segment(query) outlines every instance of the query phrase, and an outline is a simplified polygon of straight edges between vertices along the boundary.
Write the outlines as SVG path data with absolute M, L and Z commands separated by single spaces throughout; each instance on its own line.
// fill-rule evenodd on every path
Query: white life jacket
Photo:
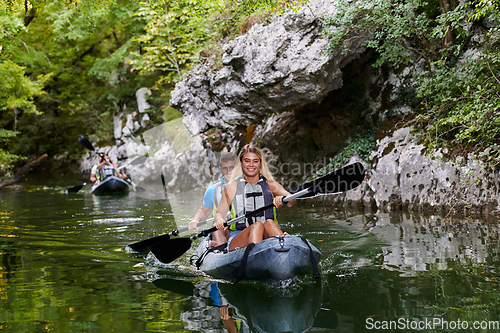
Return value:
M 265 177 L 261 175 L 257 184 L 253 186 L 247 182 L 244 177 L 237 178 L 237 186 L 236 193 L 231 205 L 231 217 L 233 218 L 241 216 L 246 214 L 246 212 L 250 212 L 273 203 L 273 196 Z M 264 222 L 268 219 L 272 219 L 277 223 L 275 211 L 275 206 L 263 212 L 256 216 L 250 217 L 244 220 L 231 225 L 230 230 L 241 230 L 258 221 L 260 222 Z

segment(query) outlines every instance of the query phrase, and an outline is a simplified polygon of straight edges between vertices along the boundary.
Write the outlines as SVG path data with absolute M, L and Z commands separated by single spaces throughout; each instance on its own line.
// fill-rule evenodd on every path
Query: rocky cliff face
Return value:
M 442 151 L 438 151 L 427 157 L 426 148 L 418 143 L 418 138 L 411 133 L 411 128 L 403 128 L 378 141 L 378 147 L 371 155 L 373 166 L 368 171 L 365 181 L 359 188 L 339 195 L 329 195 L 318 197 L 316 201 L 328 204 L 338 204 L 361 208 L 375 208 L 384 211 L 399 210 L 438 212 L 447 215 L 453 213 L 473 213 L 492 214 L 496 215 L 500 213 L 500 206 L 498 200 L 500 189 L 500 177 L 499 172 L 491 169 L 472 155 L 467 158 L 459 157 L 453 160 L 445 159 Z
M 237 153 L 243 144 L 253 142 L 262 148 L 277 179 L 287 188 L 302 182 L 342 150 L 346 143 L 355 136 L 360 120 L 367 123 L 376 123 L 385 119 L 386 112 L 395 106 L 393 92 L 409 75 L 408 69 L 396 74 L 389 69 L 377 70 L 372 68 L 373 53 L 360 47 L 355 47 L 353 52 L 346 55 L 341 52 L 330 54 L 325 52 L 326 41 L 321 34 L 323 17 L 331 13 L 334 7 L 331 0 L 317 0 L 300 12 L 276 17 L 268 25 L 256 24 L 245 34 L 226 44 L 220 70 L 205 66 L 197 66 L 177 85 L 171 96 L 170 104 L 183 113 L 182 125 L 179 120 L 155 128 L 138 137 L 134 135 L 146 122 L 140 113 L 118 116 L 115 122 L 115 135 L 118 145 L 108 148 L 112 159 L 125 161 L 147 152 L 150 157 L 145 164 L 130 170 L 136 183 L 159 182 L 159 174 L 164 173 L 169 188 L 181 190 L 207 186 L 220 178 L 217 159 L 221 151 L 231 151 Z M 397 209 L 440 211 L 447 214 L 454 211 L 500 212 L 497 196 L 499 191 L 498 172 L 490 171 L 473 157 L 444 162 L 442 151 L 428 157 L 424 148 L 407 127 L 378 140 L 377 149 L 371 154 L 372 166 L 368 169 L 366 180 L 358 189 L 339 195 L 321 196 L 316 202 L 387 211 Z M 91 164 L 88 159 L 81 168 L 90 168 Z M 142 98 L 147 93 L 143 91 L 137 95 Z M 142 100 L 137 105 L 148 106 Z
M 221 69 L 212 69 L 207 66 L 201 66 L 194 69 L 186 79 L 177 84 L 171 94 L 170 105 L 183 112 L 184 122 L 192 134 L 198 134 L 212 127 L 233 131 L 240 126 L 248 126 L 259 123 L 273 113 L 302 108 L 304 105 L 321 102 L 331 91 L 342 87 L 342 68 L 363 53 L 364 47 L 355 47 L 353 52 L 346 54 L 339 52 L 332 54 L 325 52 L 327 41 L 322 35 L 322 18 L 330 13 L 334 7 L 330 0 L 319 0 L 311 3 L 304 9 L 297 13 L 290 13 L 274 18 L 269 25 L 256 24 L 246 34 L 236 38 L 225 46 Z
M 223 67 L 219 69 L 202 66 L 194 68 L 185 79 L 177 84 L 171 94 L 170 105 L 183 112 L 183 122 L 194 136 L 215 129 L 232 136 L 237 148 L 246 143 L 252 142 L 266 148 L 267 155 L 273 162 L 279 180 L 287 184 L 300 181 L 310 175 L 311 169 L 323 164 L 340 152 L 350 138 L 355 136 L 358 126 L 355 119 L 371 122 L 379 121 L 382 100 L 387 99 L 392 82 L 380 71 L 371 66 L 373 53 L 358 45 L 353 45 L 351 53 L 345 54 L 340 50 L 333 53 L 325 52 L 327 41 L 322 35 L 323 18 L 331 14 L 336 1 L 328 0 L 314 1 L 297 13 L 289 13 L 273 19 L 269 25 L 256 24 L 244 35 L 238 37 L 224 46 Z

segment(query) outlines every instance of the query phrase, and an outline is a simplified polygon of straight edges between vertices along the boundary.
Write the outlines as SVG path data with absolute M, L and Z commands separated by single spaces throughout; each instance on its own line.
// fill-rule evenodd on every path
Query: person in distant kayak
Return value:
M 110 159 L 108 155 L 103 153 L 99 153 L 98 158 L 99 164 L 94 165 L 91 170 L 90 180 L 95 184 L 93 185 L 98 185 L 101 181 L 110 176 L 116 176 L 122 178 L 126 178 L 126 176 L 118 171 L 115 165 L 111 163 Z
M 291 194 L 273 179 L 261 150 L 253 145 L 245 145 L 240 152 L 230 183 L 224 189 L 223 196 L 215 215 L 215 225 L 218 230 L 228 230 L 224 226 L 226 213 L 231 209 L 231 218 L 235 218 L 272 203 L 277 208 L 283 206 L 282 198 Z M 244 247 L 251 243 L 257 243 L 268 238 L 284 234 L 278 226 L 274 207 L 270 208 L 260 215 L 248 218 L 229 227 L 230 233 L 228 244 L 229 251 Z M 292 207 L 296 202 L 295 198 L 286 204 Z
M 205 221 L 211 211 L 214 215 L 221 199 L 224 188 L 229 182 L 236 163 L 237 157 L 234 153 L 229 152 L 225 152 L 221 154 L 219 161 L 220 169 L 223 176 L 220 181 L 208 188 L 205 193 L 203 202 L 199 209 L 187 227 L 191 230 L 198 229 L 197 224 L 201 221 Z M 229 236 L 229 231 L 222 230 L 212 233 L 212 241 L 210 245 L 211 247 L 220 245 L 226 243 Z

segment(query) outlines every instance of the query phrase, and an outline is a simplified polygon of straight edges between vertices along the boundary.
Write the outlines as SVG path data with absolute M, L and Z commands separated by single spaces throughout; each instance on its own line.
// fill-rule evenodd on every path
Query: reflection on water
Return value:
M 487 223 L 477 220 L 446 220 L 440 217 L 433 216 L 425 218 L 403 214 L 396 219 L 387 214 L 379 214 L 369 230 L 389 246 L 383 246 L 380 260 L 384 269 L 403 271 L 406 276 L 414 276 L 420 271 L 425 271 L 430 269 L 445 270 L 458 263 L 463 265 L 476 264 L 486 264 L 493 261 L 498 262 L 497 254 L 500 247 L 499 240 L 499 223 Z
M 293 235 L 306 237 L 324 254 L 320 263 L 322 279 L 316 282 L 308 275 L 286 286 L 247 282 L 233 285 L 193 272 L 189 260 L 190 252 L 166 267 L 159 268 L 145 262 L 146 254 L 131 254 L 123 251 L 127 244 L 177 229 L 175 210 L 190 218 L 190 207 L 198 208 L 201 202 L 197 197 L 182 197 L 175 200 L 175 209 L 164 199 L 151 200 L 132 193 L 122 197 L 95 197 L 86 190 L 70 195 L 63 194 L 65 189 L 81 182 L 55 180 L 51 182 L 45 181 L 26 183 L 24 191 L 0 191 L 0 331 L 11 332 L 228 332 L 221 318 L 227 312 L 241 326 L 253 331 L 366 332 L 366 320 L 383 320 L 440 318 L 450 321 L 499 321 L 500 303 L 499 222 L 474 218 L 445 219 L 441 217 L 394 212 L 360 214 L 327 207 L 313 207 L 305 200 L 295 207 L 278 209 L 278 217 L 282 229 Z M 481 332 L 492 332 L 500 330 L 485 329 Z
M 404 214 L 390 214 L 379 213 L 347 217 L 336 223 L 334 238 L 328 250 L 328 260 L 322 262 L 324 270 L 329 272 L 326 280 L 323 306 L 337 311 L 340 315 L 340 326 L 351 325 L 354 331 L 366 330 L 366 319 L 395 320 L 402 318 L 417 320 L 437 318 L 450 321 L 462 320 L 470 322 L 479 321 L 490 321 L 499 324 L 499 280 L 498 242 L 499 228 L 498 223 L 475 219 L 445 219 L 441 217 Z M 324 233 L 320 233 L 316 238 L 324 238 Z
M 377 213 L 368 215 L 359 215 L 347 218 L 343 221 L 336 222 L 340 236 L 348 238 L 349 242 L 336 247 L 337 250 L 352 249 L 353 245 L 359 249 L 372 245 L 377 248 L 376 258 L 368 257 L 357 257 L 355 253 L 353 258 L 343 264 L 350 263 L 345 267 L 361 267 L 374 264 L 383 269 L 397 271 L 400 276 L 414 276 L 419 272 L 432 269 L 445 270 L 456 263 L 465 265 L 498 264 L 498 253 L 500 249 L 499 238 L 499 223 L 475 219 L 445 219 L 441 217 L 404 214 Z
M 296 283 L 285 288 L 273 285 L 267 285 L 255 283 L 244 283 L 234 284 L 206 281 L 186 281 L 168 278 L 160 278 L 153 282 L 155 286 L 183 295 L 190 296 L 191 308 L 183 312 L 180 318 L 187 323 L 187 328 L 194 331 L 209 330 L 213 332 L 223 332 L 222 328 L 229 330 L 236 329 L 240 332 L 305 332 L 314 327 L 316 322 L 326 328 L 333 329 L 337 324 L 335 312 L 321 311 L 329 314 L 327 319 L 324 315 L 319 315 L 322 299 L 322 285 L 320 281 L 305 283 Z

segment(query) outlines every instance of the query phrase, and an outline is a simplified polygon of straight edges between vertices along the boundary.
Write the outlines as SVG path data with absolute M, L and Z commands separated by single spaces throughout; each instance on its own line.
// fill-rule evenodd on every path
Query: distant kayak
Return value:
M 313 256 L 317 264 L 321 257 L 321 252 L 306 240 L 290 235 L 285 235 L 280 237 L 272 237 L 257 243 L 249 253 L 246 261 L 246 265 L 240 274 L 240 268 L 246 247 L 229 252 L 208 251 L 210 241 L 208 237 L 202 240 L 198 247 L 194 258 L 198 259 L 196 264 L 200 270 L 215 277 L 233 280 L 238 278 L 250 280 L 268 280 L 275 281 L 291 279 L 311 272 L 314 265 L 310 257 Z
M 121 194 L 128 193 L 129 189 L 129 184 L 121 178 L 114 176 L 109 176 L 97 185 L 92 186 L 91 193 L 95 195 L 104 195 Z

